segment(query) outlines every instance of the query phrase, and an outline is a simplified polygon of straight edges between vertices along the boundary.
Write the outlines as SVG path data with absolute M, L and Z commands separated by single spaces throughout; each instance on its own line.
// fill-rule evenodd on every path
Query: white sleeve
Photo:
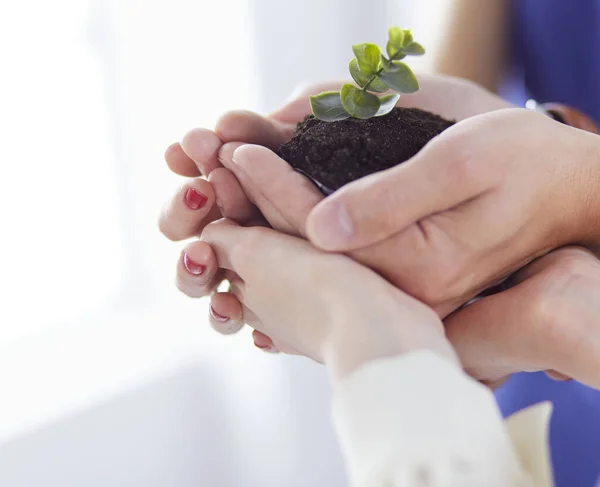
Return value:
M 489 389 L 470 378 L 459 369 L 430 351 L 418 351 L 402 356 L 377 360 L 367 364 L 336 385 L 334 393 L 333 414 L 340 444 L 344 454 L 352 487 L 509 487 L 526 486 L 547 487 L 552 483 L 538 483 L 539 479 L 545 477 L 528 473 L 520 458 L 521 453 L 513 443 L 506 428 L 492 393 Z

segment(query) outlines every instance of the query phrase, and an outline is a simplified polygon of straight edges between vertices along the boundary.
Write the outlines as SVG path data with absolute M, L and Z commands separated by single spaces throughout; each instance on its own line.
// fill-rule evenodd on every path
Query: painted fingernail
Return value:
M 183 257 L 183 264 L 186 269 L 189 273 L 193 275 L 198 276 L 202 275 L 206 271 L 206 266 L 197 263 L 192 260 L 186 252 L 184 252 Z
M 193 188 L 190 188 L 186 191 L 184 200 L 186 204 L 189 208 L 193 210 L 197 210 L 201 208 L 205 205 L 208 200 L 206 196 L 200 193 Z
M 324 249 L 333 250 L 346 244 L 354 234 L 352 222 L 346 208 L 339 202 L 334 201 L 317 210 L 309 225 L 308 232 L 311 240 L 318 246 Z
M 259 345 L 255 343 L 255 346 L 264 352 L 268 353 L 272 353 L 274 354 L 279 353 L 279 350 L 273 346 L 270 345 L 264 346 Z
M 227 322 L 230 318 L 226 316 L 220 314 L 215 311 L 212 305 L 209 306 L 209 311 L 213 319 L 218 322 L 223 323 Z

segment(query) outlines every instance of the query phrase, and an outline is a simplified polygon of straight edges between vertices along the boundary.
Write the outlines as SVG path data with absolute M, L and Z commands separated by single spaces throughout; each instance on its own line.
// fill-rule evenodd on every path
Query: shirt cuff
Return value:
M 369 487 L 410 485 L 447 486 L 476 486 L 499 487 L 532 485 L 530 476 L 525 473 L 516 453 L 492 393 L 489 389 L 470 378 L 461 370 L 430 351 L 423 350 L 396 357 L 376 360 L 363 366 L 341 382 L 335 386 L 333 405 L 334 421 L 341 447 L 345 457 L 352 487 Z

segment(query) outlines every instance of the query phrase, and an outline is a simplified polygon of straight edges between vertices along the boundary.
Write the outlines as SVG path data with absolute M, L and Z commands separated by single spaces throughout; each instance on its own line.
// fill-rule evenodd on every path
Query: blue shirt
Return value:
M 519 105 L 529 97 L 541 102 L 561 102 L 577 108 L 600 122 L 600 0 L 511 0 L 511 31 L 510 79 L 508 85 L 510 98 Z M 516 374 L 495 395 L 504 414 L 508 415 L 531 404 L 546 400 L 552 401 L 555 407 L 550 433 L 552 455 L 556 485 L 560 487 L 594 487 L 600 476 L 600 393 L 575 382 L 562 383 L 551 380 L 542 373 L 526 374 Z

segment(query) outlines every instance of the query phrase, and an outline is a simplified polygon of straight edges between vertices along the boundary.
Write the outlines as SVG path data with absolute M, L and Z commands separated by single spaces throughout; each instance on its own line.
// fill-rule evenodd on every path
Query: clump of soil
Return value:
M 387 115 L 364 120 L 351 118 L 336 122 L 324 122 L 311 115 L 297 126 L 294 137 L 278 149 L 277 153 L 293 167 L 312 178 L 323 192 L 330 193 L 350 182 L 375 172 L 387 169 L 408 160 L 423 148 L 427 142 L 455 123 L 423 110 L 408 108 L 395 108 Z

